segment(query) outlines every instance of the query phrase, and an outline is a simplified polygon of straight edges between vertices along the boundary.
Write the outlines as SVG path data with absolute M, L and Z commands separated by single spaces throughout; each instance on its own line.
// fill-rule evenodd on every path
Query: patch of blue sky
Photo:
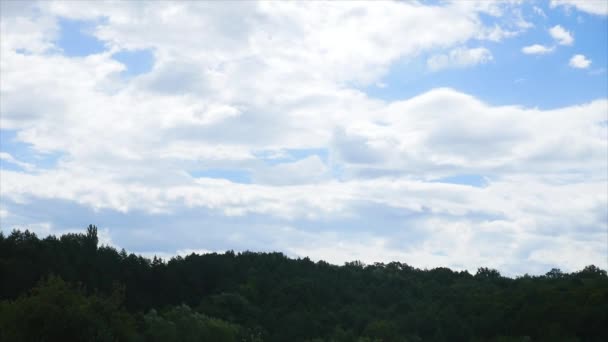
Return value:
M 307 149 L 284 149 L 280 151 L 259 151 L 254 153 L 254 156 L 264 161 L 268 165 L 276 165 L 284 163 L 288 163 L 307 158 L 311 156 L 318 156 L 324 163 L 328 163 L 329 157 L 329 150 L 326 148 L 309 148 Z
M 176 207 L 172 213 L 151 215 L 144 211 L 132 209 L 125 213 L 109 209 L 94 209 L 84 205 L 65 200 L 32 198 L 27 205 L 7 199 L 2 199 L 2 206 L 11 214 L 1 221 L 0 230 L 7 234 L 15 227 L 26 227 L 32 222 L 52 222 L 51 234 L 60 234 L 55 229 L 74 229 L 81 231 L 89 224 L 97 224 L 101 230 L 108 228 L 113 242 L 120 248 L 124 247 L 131 252 L 160 252 L 173 253 L 177 250 L 189 248 L 215 250 L 267 250 L 282 251 L 285 247 L 276 244 L 275 227 L 281 227 L 280 232 L 286 224 L 291 226 L 294 222 L 259 214 L 249 214 L 241 216 L 223 216 L 207 208 L 197 208 Z M 332 231 L 343 233 L 343 237 L 375 236 L 388 233 L 397 234 L 398 238 L 394 238 L 387 241 L 389 247 L 404 249 L 412 248 L 433 236 L 420 224 L 429 213 L 427 210 L 417 211 L 405 210 L 362 201 L 355 205 L 356 218 L 335 217 L 331 216 L 320 220 L 303 219 L 295 223 L 298 230 L 313 233 Z M 489 219 L 474 213 L 466 217 L 475 222 Z M 171 226 L 173 239 L 166 239 L 166 229 Z M 435 217 L 445 219 L 450 217 L 435 213 Z M 233 239 L 228 236 L 242 236 L 242 239 Z
M 0 159 L 0 170 L 19 171 L 25 171 L 25 168 L 19 165 L 1 158 Z
M 337 163 L 333 163 L 331 164 L 330 165 L 330 172 L 332 179 L 338 180 L 339 181 L 343 181 L 347 179 L 344 167 L 341 164 Z
M 472 41 L 464 45 L 468 48 L 484 47 L 490 50 L 494 59 L 488 63 L 464 68 L 448 68 L 432 72 L 425 63 L 430 56 L 448 51 L 433 51 L 427 54 L 423 54 L 413 59 L 397 61 L 377 84 L 381 86 L 373 84 L 360 89 L 372 97 L 389 101 L 404 100 L 438 87 L 449 87 L 472 95 L 491 105 L 519 105 L 533 108 L 550 109 L 590 102 L 599 98 L 605 98 L 608 93 L 608 83 L 606 79 L 608 52 L 603 45 L 597 42 L 608 41 L 608 20 L 604 17 L 573 11 L 568 12 L 560 8 L 550 9 L 546 3 L 541 6 L 548 18 L 534 14 L 532 6 L 542 4 L 529 3 L 524 5 L 523 12 L 524 18 L 535 26 L 515 37 L 505 38 L 501 42 L 481 41 Z M 556 25 L 560 25 L 574 36 L 573 45 L 557 45 L 547 30 Z M 539 44 L 555 48 L 551 53 L 540 55 L 526 55 L 520 50 L 525 46 Z M 576 54 L 582 54 L 593 62 L 588 69 L 577 69 L 569 66 L 569 59 Z M 487 25 L 493 17 L 483 17 Z
M 34 150 L 30 144 L 22 142 L 17 139 L 17 132 L 14 130 L 0 129 L 0 152 L 4 152 L 9 154 L 16 160 L 20 162 L 30 164 L 39 169 L 49 169 L 55 167 L 63 154 L 56 152 L 46 152 L 44 153 Z M 23 170 L 24 169 L 16 164 L 3 161 L 2 166 L 3 169 Z
M 208 169 L 189 171 L 190 175 L 195 178 L 207 178 L 224 179 L 236 183 L 251 184 L 251 174 L 248 170 L 238 169 L 210 168 L 212 169 Z
M 106 50 L 106 47 L 102 41 L 97 39 L 93 34 L 94 28 L 100 21 L 92 21 L 76 20 L 64 18 L 60 18 L 58 22 L 60 29 L 60 33 L 58 38 L 55 42 L 56 46 L 62 50 L 64 55 L 71 57 L 84 57 L 93 54 L 101 53 Z
M 112 58 L 117 61 L 126 66 L 126 70 L 122 74 L 126 76 L 131 77 L 147 73 L 147 72 L 151 71 L 154 65 L 154 55 L 152 50 L 148 49 L 141 50 L 124 50 L 116 53 L 112 55 Z
M 453 184 L 464 185 L 476 187 L 483 187 L 487 185 L 487 179 L 481 175 L 473 174 L 459 174 L 461 175 L 456 175 L 442 178 L 433 180 L 432 182 L 446 183 Z

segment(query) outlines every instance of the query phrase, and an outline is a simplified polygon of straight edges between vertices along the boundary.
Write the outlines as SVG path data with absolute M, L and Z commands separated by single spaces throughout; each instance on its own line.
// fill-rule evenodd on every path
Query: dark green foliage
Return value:
M 155 258 L 151 260 L 98 244 L 96 227 L 90 225 L 85 234 L 67 234 L 57 238 L 52 236 L 41 240 L 32 233 L 15 231 L 9 235 L 0 235 L 0 341 L 107 340 L 122 341 L 478 341 L 608 341 L 608 277 L 605 271 L 591 265 L 579 272 L 565 273 L 555 268 L 543 276 L 525 276 L 514 279 L 501 276 L 497 270 L 480 268 L 475 275 L 443 268 L 420 270 L 398 262 L 368 265 L 356 262 L 335 266 L 322 261 L 316 263 L 307 258 L 294 260 L 277 253 L 228 252 L 223 254 L 190 255 L 165 261 Z
M 131 341 L 136 339 L 135 322 L 131 315 L 120 307 L 120 295 L 115 292 L 111 298 L 103 298 L 96 296 L 85 296 L 77 289 L 72 288 L 58 277 L 51 277 L 31 290 L 31 295 L 21 297 L 13 301 L 6 301 L 0 302 L 0 341 Z
M 144 324 L 144 336 L 147 341 L 170 342 L 184 342 L 207 341 L 228 342 L 239 341 L 240 329 L 238 326 L 219 319 L 211 318 L 203 314 L 194 311 L 184 304 L 173 308 L 160 315 L 153 309 L 148 312 L 143 318 Z

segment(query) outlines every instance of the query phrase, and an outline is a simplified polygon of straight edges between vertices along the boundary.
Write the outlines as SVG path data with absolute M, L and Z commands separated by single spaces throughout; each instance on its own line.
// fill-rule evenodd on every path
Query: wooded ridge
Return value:
M 307 258 L 291 259 L 280 253 L 232 252 L 179 256 L 167 260 L 151 259 L 99 245 L 96 226 L 89 226 L 85 232 L 40 238 L 28 231 L 14 231 L 8 235 L 0 234 L 0 341 L 608 341 L 608 277 L 605 270 L 591 265 L 578 272 L 564 273 L 556 268 L 541 276 L 504 277 L 496 270 L 481 267 L 475 275 L 443 268 L 423 270 L 398 262 L 365 265 L 357 260 L 338 267 L 323 261 L 314 262 Z

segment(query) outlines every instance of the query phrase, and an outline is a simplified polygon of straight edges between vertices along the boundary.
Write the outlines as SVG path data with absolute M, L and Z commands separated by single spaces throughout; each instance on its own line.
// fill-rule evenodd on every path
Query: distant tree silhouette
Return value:
M 152 260 L 99 244 L 97 227 L 89 225 L 84 233 L 71 233 L 39 239 L 33 232 L 16 230 L 7 235 L 0 233 L 0 341 L 385 341 L 608 341 L 608 278 L 606 271 L 591 265 L 578 272 L 566 273 L 554 268 L 542 276 L 503 277 L 496 269 L 481 268 L 473 275 L 444 268 L 421 270 L 400 262 L 365 264 L 356 260 L 339 267 L 323 261 L 313 262 L 309 258 L 291 259 L 280 253 L 233 252 L 180 256 L 165 260 L 154 256 Z

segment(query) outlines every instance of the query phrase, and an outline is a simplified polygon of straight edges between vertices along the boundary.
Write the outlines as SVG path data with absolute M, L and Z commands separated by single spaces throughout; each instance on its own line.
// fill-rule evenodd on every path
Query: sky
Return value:
M 367 263 L 398 261 L 422 268 L 445 267 L 473 272 L 479 267 L 493 267 L 508 275 L 542 274 L 554 267 L 573 272 L 591 264 L 608 269 L 608 1 L 553 1 L 237 2 L 170 2 L 0 1 L 0 228 L 6 235 L 13 229 L 29 229 L 42 236 L 83 230 L 90 223 L 98 226 L 102 243 L 144 255 L 167 257 L 192 253 L 235 251 L 280 251 L 291 257 L 308 257 L 337 264 L 357 260 Z

